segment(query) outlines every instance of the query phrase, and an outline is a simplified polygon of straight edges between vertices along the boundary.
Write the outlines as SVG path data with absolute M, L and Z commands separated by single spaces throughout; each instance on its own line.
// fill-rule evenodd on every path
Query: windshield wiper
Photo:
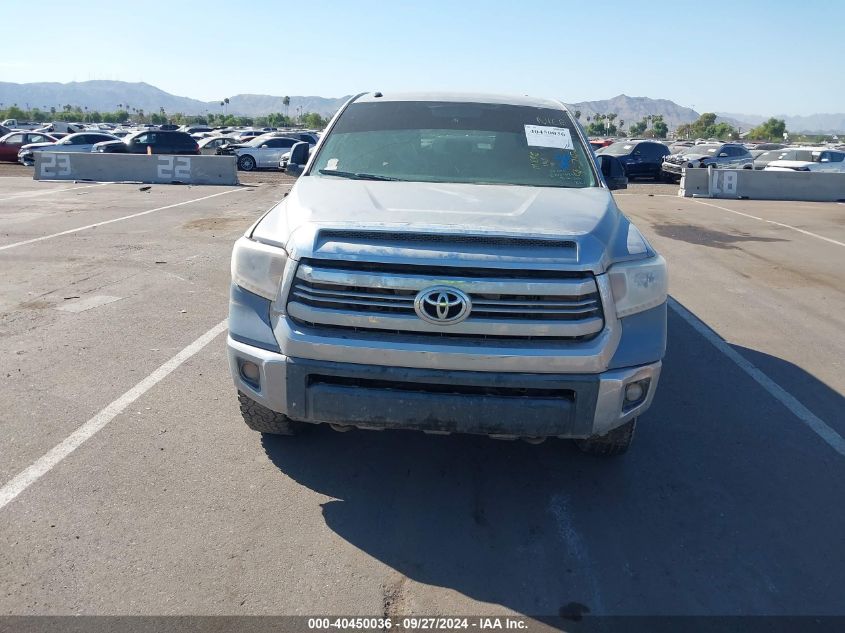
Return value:
M 363 173 L 350 172 L 328 169 L 322 169 L 318 170 L 320 174 L 360 180 L 387 181 L 397 181 L 401 179 L 392 177 Z

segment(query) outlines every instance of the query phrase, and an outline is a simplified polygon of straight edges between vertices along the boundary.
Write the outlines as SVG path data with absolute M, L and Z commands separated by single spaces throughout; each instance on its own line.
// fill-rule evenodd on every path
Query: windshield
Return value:
M 762 153 L 757 157 L 757 161 L 765 163 L 785 158 L 788 153 L 783 150 L 771 150 Z
M 241 142 L 246 146 L 253 147 L 257 147 L 267 141 L 272 136 L 257 136 Z
M 721 145 L 708 145 L 702 144 L 684 149 L 681 153 L 688 154 L 715 154 L 721 147 Z
M 630 154 L 634 149 L 634 144 L 629 142 L 616 142 L 605 148 L 600 153 L 617 156 Z
M 569 113 L 560 110 L 502 104 L 443 102 L 409 102 L 355 103 L 346 109 L 325 141 L 310 170 L 312 175 L 331 178 L 331 172 L 377 176 L 385 179 L 424 182 L 454 182 L 559 187 L 596 187 L 591 156 L 585 151 Z

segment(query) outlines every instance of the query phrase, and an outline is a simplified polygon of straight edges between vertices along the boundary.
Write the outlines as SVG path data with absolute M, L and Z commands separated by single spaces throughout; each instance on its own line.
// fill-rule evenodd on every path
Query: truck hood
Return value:
M 778 168 L 783 169 L 796 170 L 813 169 L 814 164 L 816 168 L 821 164 L 810 161 L 790 160 L 776 160 L 767 162 L 765 169 L 773 170 Z
M 613 261 L 642 258 L 654 252 L 618 208 L 609 190 L 598 187 L 580 189 L 479 184 L 363 181 L 304 175 L 297 182 L 290 194 L 247 233 L 255 240 L 284 248 L 293 259 L 308 257 L 443 265 L 448 258 L 450 264 L 535 267 L 540 263 L 548 269 L 590 270 L 599 274 Z M 466 236 L 474 236 L 470 246 Z
M 703 158 L 713 158 L 717 157 L 713 154 L 705 152 L 689 151 L 685 151 L 665 157 L 664 160 L 676 163 L 681 163 L 699 160 Z
M 117 140 L 103 141 L 97 143 L 92 146 L 94 149 L 102 147 L 111 148 L 117 148 L 121 146 L 121 145 L 126 146 L 126 142 L 120 139 L 115 139 Z

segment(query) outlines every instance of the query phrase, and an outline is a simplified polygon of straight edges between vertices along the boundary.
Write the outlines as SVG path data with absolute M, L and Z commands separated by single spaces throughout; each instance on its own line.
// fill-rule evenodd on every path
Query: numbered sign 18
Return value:
M 710 191 L 711 195 L 718 195 L 722 194 L 734 196 L 737 195 L 737 185 L 738 175 L 735 170 L 726 170 L 712 169 L 711 174 Z

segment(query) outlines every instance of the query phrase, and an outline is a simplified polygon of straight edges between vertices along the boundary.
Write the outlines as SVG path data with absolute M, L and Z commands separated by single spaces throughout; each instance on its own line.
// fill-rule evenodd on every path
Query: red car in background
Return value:
M 54 142 L 58 139 L 54 136 L 38 132 L 20 131 L 10 133 L 0 137 L 0 161 L 18 162 L 18 152 L 23 145 L 33 143 Z
M 612 139 L 594 139 L 589 141 L 590 144 L 595 151 L 601 149 L 610 145 L 614 142 Z

